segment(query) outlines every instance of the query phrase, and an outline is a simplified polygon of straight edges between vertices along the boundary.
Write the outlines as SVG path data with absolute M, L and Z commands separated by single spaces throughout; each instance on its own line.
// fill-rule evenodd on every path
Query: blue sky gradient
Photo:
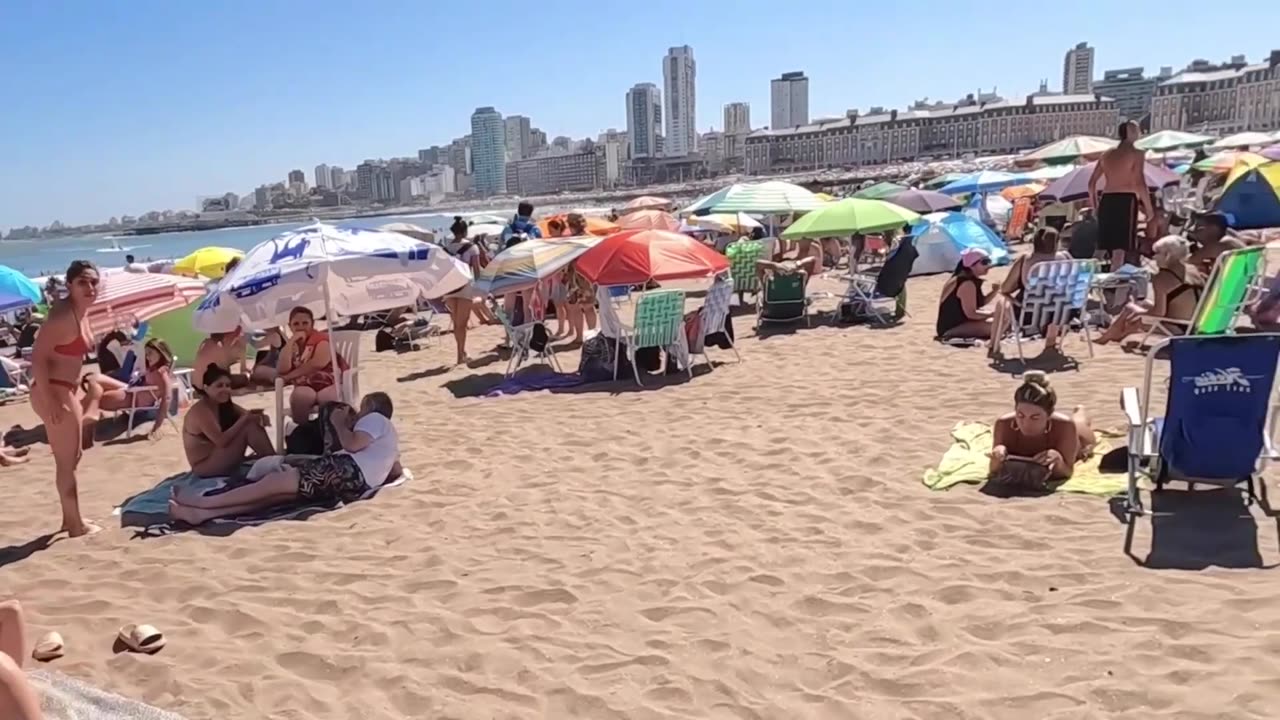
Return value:
M 625 129 L 624 93 L 635 82 L 661 83 L 661 58 L 671 45 L 690 44 L 697 60 L 699 131 L 721 126 L 724 102 L 750 101 L 754 127 L 768 124 L 769 79 L 784 71 L 803 70 L 809 76 L 811 116 L 833 115 L 873 105 L 900 107 L 922 97 L 948 100 L 995 85 L 1005 95 L 1034 91 L 1041 77 L 1060 87 L 1063 53 L 1079 40 L 1096 47 L 1095 75 L 1117 66 L 1180 67 L 1197 56 L 1217 62 L 1242 52 L 1255 62 L 1279 44 L 1276 0 L 1237 0 L 1230 4 L 1231 21 L 1213 22 L 1213 7 L 1183 0 L 1022 5 L 944 2 L 788 4 L 758 1 L 604 3 L 575 1 L 450 3 L 389 0 L 371 4 L 332 1 L 224 0 L 213 2 L 0 0 L 0 228 L 52 222 L 83 223 L 155 209 L 193 209 L 197 196 L 249 190 L 262 182 L 281 181 L 292 167 L 308 173 L 320 162 L 352 168 L 364 158 L 406 155 L 467 133 L 472 109 L 491 104 L 504 114 L 526 114 L 550 136 L 592 137 L 605 128 Z

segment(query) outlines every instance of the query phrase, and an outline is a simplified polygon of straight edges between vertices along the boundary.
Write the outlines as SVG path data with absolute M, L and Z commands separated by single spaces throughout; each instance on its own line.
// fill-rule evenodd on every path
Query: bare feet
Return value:
M 170 519 L 180 521 L 194 526 L 202 524 L 215 517 L 207 511 L 187 506 L 179 503 L 171 499 L 168 505 Z
M 82 518 L 76 523 L 69 523 L 65 522 L 61 530 L 67 532 L 68 536 L 72 538 L 90 536 L 96 534 L 103 529 L 94 523 Z

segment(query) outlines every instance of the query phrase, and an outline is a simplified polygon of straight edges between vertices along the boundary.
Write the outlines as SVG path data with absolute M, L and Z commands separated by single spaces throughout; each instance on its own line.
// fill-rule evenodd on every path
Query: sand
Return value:
M 87 514 L 112 525 L 94 538 L 45 544 L 40 538 L 57 523 L 51 457 L 41 444 L 27 468 L 2 470 L 6 509 L 0 536 L 0 594 L 23 600 L 33 636 L 57 628 L 69 649 L 53 668 L 191 718 L 638 718 L 1274 718 L 1276 701 L 1280 576 L 1257 569 L 1280 561 L 1275 523 L 1229 496 L 1182 503 L 1173 519 L 1138 521 L 1126 554 L 1126 530 L 1106 500 L 1085 496 L 997 499 L 968 486 L 935 493 L 921 485 L 921 472 L 940 458 L 956 421 L 990 419 L 1010 407 L 1016 365 L 990 366 L 982 350 L 946 348 L 931 341 L 940 276 L 910 281 L 910 317 L 901 328 L 802 326 L 755 338 L 748 318 L 739 318 L 741 364 L 719 351 L 715 370 L 637 390 L 629 383 L 494 399 L 472 397 L 504 364 L 447 370 L 452 340 L 405 355 L 368 354 L 361 385 L 391 391 L 412 482 L 372 500 L 300 522 L 283 521 L 219 536 L 194 532 L 148 538 L 110 522 L 113 505 L 182 467 L 179 437 L 96 447 L 85 458 L 80 489 Z M 1120 426 L 1119 390 L 1141 380 L 1141 359 L 1109 346 L 1090 359 L 1076 337 L 1066 346 L 1080 366 L 1051 374 L 1064 405 L 1086 404 L 1100 426 Z M 154 657 L 112 653 L 114 633 L 127 622 L 152 622 L 168 632 L 169 646 Z M 473 333 L 472 353 L 484 361 L 498 334 L 489 327 Z M 0 408 L 4 425 L 37 423 L 28 406 Z

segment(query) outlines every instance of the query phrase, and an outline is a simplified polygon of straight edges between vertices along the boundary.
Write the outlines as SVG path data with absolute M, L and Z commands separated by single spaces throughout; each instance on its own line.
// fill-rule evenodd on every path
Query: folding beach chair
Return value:
M 1273 390 L 1280 348 L 1280 333 L 1176 337 L 1160 341 L 1147 355 L 1142 394 L 1132 387 L 1124 389 L 1122 399 L 1129 426 L 1127 511 L 1134 515 L 1144 513 L 1137 485 L 1141 476 L 1153 481 L 1157 490 L 1171 480 L 1228 487 L 1246 484 L 1250 501 L 1255 498 L 1254 477 L 1261 472 L 1267 460 L 1280 458 L 1273 440 Z M 1153 418 L 1150 413 L 1153 368 L 1157 352 L 1169 345 L 1170 374 L 1165 417 Z
M 788 273 L 771 273 L 766 278 L 763 289 L 757 296 L 757 329 L 766 322 L 778 322 L 787 323 L 804 320 L 807 326 L 812 323 L 807 311 L 810 301 L 806 293 L 806 274 L 802 272 Z
M 396 325 L 385 328 L 392 341 L 395 350 L 417 350 L 425 346 L 430 346 L 430 338 L 439 338 L 442 332 L 440 327 L 434 323 L 435 317 L 449 312 L 440 300 L 430 300 L 416 307 L 413 312 L 404 314 Z M 383 325 L 391 317 L 384 314 Z
M 330 351 L 333 358 L 341 357 L 346 361 L 347 369 L 342 371 L 339 390 L 339 400 L 355 406 L 359 401 L 359 355 L 361 331 L 340 331 L 332 333 L 332 338 Z M 287 431 L 284 407 L 284 383 L 278 376 L 274 383 L 274 400 L 276 419 L 275 423 L 277 448 L 284 448 Z
M 675 290 L 645 292 L 637 301 L 633 327 L 629 327 L 619 322 L 620 340 L 625 341 L 626 351 L 638 385 L 643 385 L 636 362 L 636 351 L 645 348 L 662 348 L 667 354 L 664 373 L 673 353 L 692 378 L 692 371 L 683 323 L 685 292 Z M 615 353 L 614 379 L 617 379 L 617 365 L 619 353 Z
M 706 351 L 706 336 L 724 331 L 726 319 L 729 313 L 734 289 L 731 279 L 721 276 L 715 280 L 705 296 L 704 304 L 700 311 L 700 322 L 702 341 L 696 354 L 702 355 L 708 367 L 712 367 L 709 357 Z M 730 348 L 740 363 L 741 358 L 731 339 L 729 339 Z
M 1096 260 L 1055 260 L 1040 262 L 1033 266 L 1028 277 L 1018 317 L 1013 318 L 1012 330 L 1020 360 L 1024 359 L 1022 340 L 1044 335 L 1050 327 L 1058 327 L 1060 338 L 1065 338 L 1073 319 L 1078 319 L 1091 358 L 1094 354 L 1085 311 L 1097 265 Z
M 531 352 L 538 358 L 558 372 L 562 372 L 551 345 L 549 337 L 539 350 L 533 350 L 532 346 L 537 328 L 542 327 L 542 332 L 547 333 L 541 320 L 534 320 L 513 326 L 501 303 L 495 301 L 491 308 L 504 327 L 511 352 L 505 376 L 510 378 L 528 358 Z
M 741 305 L 744 301 L 744 295 L 748 293 L 758 295 L 760 291 L 760 283 L 757 268 L 757 261 L 761 259 L 764 247 L 759 241 L 749 240 L 740 240 L 728 245 L 725 252 L 729 265 L 730 274 L 732 279 L 733 293 L 737 294 Z
M 126 419 L 126 438 L 131 438 L 134 433 L 136 415 L 140 413 L 159 412 L 160 402 L 154 399 L 154 394 L 161 389 L 154 386 L 130 386 L 125 391 L 129 399 L 129 406 L 115 411 L 115 418 L 123 415 Z M 170 371 L 176 381 L 171 390 L 170 405 L 166 419 L 174 430 L 179 431 L 175 419 L 180 412 L 182 406 L 191 402 L 194 397 L 191 368 L 176 368 L 177 358 L 174 357 L 174 366 Z
M 23 400 L 29 397 L 32 380 L 28 375 L 30 368 L 24 368 L 16 362 L 5 358 L 5 367 L 0 368 L 0 405 L 13 401 Z M 10 369 L 9 363 L 13 363 L 14 369 Z
M 1149 327 L 1141 342 L 1146 343 L 1152 333 L 1158 330 L 1167 335 L 1220 335 L 1234 332 L 1236 321 L 1247 308 L 1260 300 L 1266 294 L 1265 277 L 1266 271 L 1265 246 L 1255 246 L 1226 252 L 1218 257 L 1190 321 L 1153 316 L 1142 316 L 1141 321 Z

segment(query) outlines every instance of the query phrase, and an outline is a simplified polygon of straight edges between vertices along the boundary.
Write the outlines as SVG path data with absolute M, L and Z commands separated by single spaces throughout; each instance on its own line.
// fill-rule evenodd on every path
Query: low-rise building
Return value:
M 532 195 L 571 191 L 595 190 L 603 187 L 605 172 L 602 154 L 593 143 L 591 148 L 578 152 L 547 154 L 514 162 L 509 165 L 507 174 L 515 176 L 515 182 L 507 185 L 507 192 L 520 195 Z
M 1241 55 L 1224 64 L 1213 65 L 1201 60 L 1193 62 L 1185 69 L 1157 86 L 1152 100 L 1151 127 L 1152 131 L 1167 129 L 1225 134 L 1247 130 L 1268 131 L 1280 128 L 1280 50 L 1273 50 L 1265 62 L 1248 66 Z

